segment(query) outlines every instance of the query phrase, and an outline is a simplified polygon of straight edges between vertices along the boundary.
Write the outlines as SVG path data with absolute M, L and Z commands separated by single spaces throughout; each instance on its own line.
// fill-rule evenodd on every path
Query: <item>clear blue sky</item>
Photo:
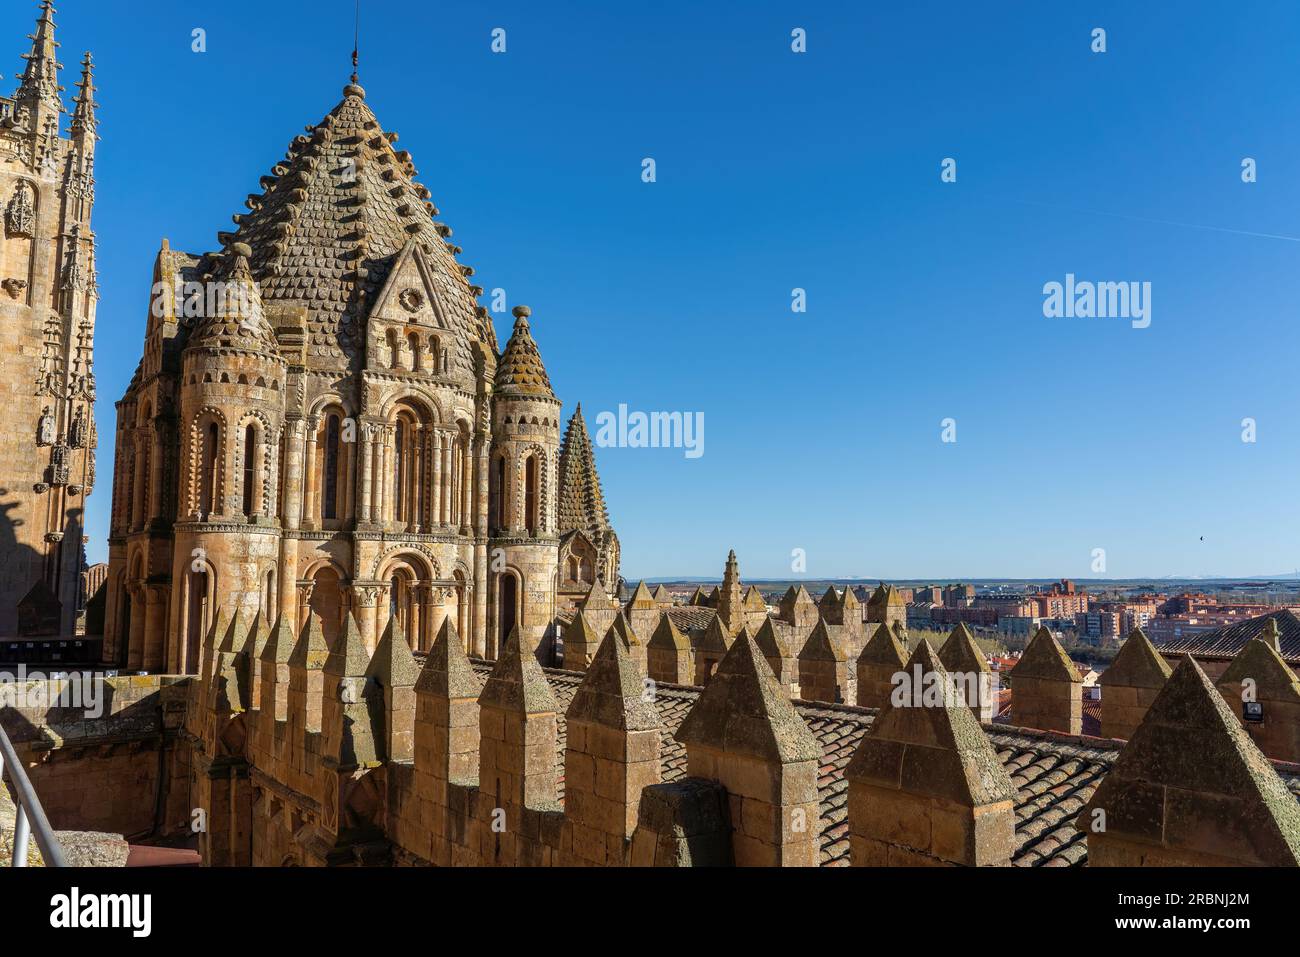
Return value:
M 789 576 L 791 549 L 806 550 L 808 576 L 1089 578 L 1093 548 L 1107 549 L 1106 577 L 1281 573 L 1298 567 L 1300 424 L 1294 392 L 1300 242 L 1174 224 L 1300 237 L 1300 5 L 1290 2 L 1212 3 L 741 3 L 442 3 L 364 0 L 362 84 L 383 125 L 399 132 L 482 284 L 534 308 L 534 331 L 567 414 L 579 399 L 589 415 L 618 406 L 705 413 L 705 455 L 688 460 L 680 450 L 597 449 L 598 461 L 629 577 L 718 573 L 731 546 L 750 577 Z M 187 251 L 208 250 L 293 137 L 339 101 L 352 43 L 352 0 L 197 3 L 61 0 L 58 19 L 70 94 L 80 50 L 94 49 L 103 104 L 96 218 L 101 291 L 97 345 L 101 483 L 90 503 L 91 561 L 105 558 L 114 409 L 139 357 L 153 258 L 163 235 Z M 1042 285 L 1070 272 L 1084 279 L 1152 282 L 1152 325 L 1141 331 L 1118 319 L 1044 319 Z M 36 4 L 6 3 L 11 78 Z M 940 183 L 942 158 L 958 159 L 958 183 Z M 492 28 L 507 29 L 508 53 L 490 53 Z M 1106 28 L 1108 53 L 1090 52 L 1090 30 Z M 792 28 L 807 29 L 808 53 L 790 52 Z M 940 443 L 942 418 L 957 419 L 957 443 Z M 808 313 L 791 313 L 792 288 L 807 289 Z M 1257 419 L 1258 443 L 1241 442 L 1241 419 Z M 1256 158 L 1259 182 L 1242 184 L 1240 162 Z M 207 53 L 190 52 L 193 28 L 207 29 Z M 658 182 L 641 182 L 642 158 L 656 159 Z

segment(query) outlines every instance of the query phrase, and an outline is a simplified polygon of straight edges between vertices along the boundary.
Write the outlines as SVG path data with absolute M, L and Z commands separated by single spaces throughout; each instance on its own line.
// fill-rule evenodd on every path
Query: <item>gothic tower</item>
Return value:
M 0 99 L 0 209 L 4 233 L 0 245 L 0 389 L 7 418 L 0 434 L 0 636 L 70 634 L 74 633 L 82 563 L 85 501 L 95 482 L 93 338 L 97 295 L 91 211 L 93 204 L 97 109 L 90 54 L 84 56 L 67 137 L 62 130 L 63 105 L 52 3 L 41 3 L 31 50 L 14 97 Z

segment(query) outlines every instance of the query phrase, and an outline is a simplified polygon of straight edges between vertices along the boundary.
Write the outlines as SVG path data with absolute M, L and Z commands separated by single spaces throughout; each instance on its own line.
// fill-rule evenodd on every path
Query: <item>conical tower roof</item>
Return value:
M 251 273 L 249 262 L 252 251 L 245 243 L 233 243 L 227 251 L 225 260 L 217 276 L 218 282 L 208 287 L 213 291 L 209 299 L 210 311 L 197 320 L 188 339 L 187 348 L 209 348 L 236 349 L 278 356 L 278 348 L 274 333 L 266 319 L 260 290 Z
M 560 533 L 579 528 L 590 537 L 596 532 L 611 528 L 608 513 L 595 463 L 592 443 L 579 404 L 567 426 L 560 453 L 558 516 Z
M 344 99 L 320 122 L 292 141 L 286 157 L 261 179 L 262 193 L 248 196 L 249 213 L 236 216 L 237 232 L 218 235 L 223 246 L 234 240 L 245 243 L 253 249 L 251 266 L 266 302 L 306 307 L 309 363 L 337 367 L 345 359 L 359 365 L 363 354 L 362 323 L 400 253 L 412 242 L 419 251 L 437 293 L 440 318 L 462 347 L 448 350 L 453 370 L 472 374 L 470 342 L 481 342 L 495 357 L 497 345 L 489 316 L 475 301 L 477 290 L 465 278 L 473 271 L 455 262 L 457 249 L 444 240 L 452 231 L 432 218 L 438 214 L 425 187 L 416 182 L 416 170 L 408 153 L 395 149 L 396 134 L 386 133 L 365 101 L 365 91 L 353 82 L 344 89 Z
M 532 311 L 526 306 L 518 306 L 512 311 L 516 319 L 513 332 L 498 363 L 495 380 L 495 390 L 498 395 L 555 398 L 552 388 L 537 346 L 531 335 L 528 319 Z

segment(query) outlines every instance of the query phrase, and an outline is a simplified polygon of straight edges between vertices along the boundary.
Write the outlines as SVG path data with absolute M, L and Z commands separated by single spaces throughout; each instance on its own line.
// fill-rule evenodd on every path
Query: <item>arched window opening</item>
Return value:
M 584 557 L 581 562 L 579 573 L 579 580 L 588 583 L 593 582 L 592 564 L 590 558 Z
M 340 429 L 341 425 L 339 415 L 331 413 L 327 416 L 326 425 L 323 471 L 322 519 L 337 519 L 339 515 L 339 491 Z
M 199 654 L 203 638 L 206 634 L 211 622 L 209 604 L 209 580 L 206 570 L 190 572 L 186 632 L 184 672 L 188 674 L 197 673 L 199 666 Z
M 577 557 L 571 556 L 568 562 L 568 577 L 570 581 L 579 581 L 579 563 Z
M 255 506 L 256 460 L 256 430 L 251 424 L 246 427 L 244 439 L 242 497 L 242 514 L 250 518 L 254 513 Z
M 525 516 L 526 526 L 530 535 L 536 535 L 539 529 L 538 456 L 534 454 L 528 457 L 525 464 Z
M 205 520 L 214 510 L 217 471 L 218 467 L 219 428 L 216 422 L 209 424 L 204 433 L 201 460 L 199 510 Z

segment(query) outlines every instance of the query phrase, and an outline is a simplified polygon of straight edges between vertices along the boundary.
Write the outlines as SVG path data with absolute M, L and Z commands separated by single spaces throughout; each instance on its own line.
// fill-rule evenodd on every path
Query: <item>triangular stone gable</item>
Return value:
M 579 608 L 585 610 L 598 609 L 602 610 L 609 609 L 618 604 L 616 600 L 612 599 L 605 591 L 603 586 L 597 578 L 592 583 L 588 593 L 579 604 Z
M 1019 660 L 1010 673 L 1013 680 L 1017 677 L 1026 677 L 1075 683 L 1082 683 L 1082 679 L 1073 663 L 1057 640 L 1046 627 L 1042 625 L 1031 640 Z
M 653 591 L 652 596 L 656 602 L 661 606 L 670 606 L 674 604 L 673 597 L 664 584 L 660 584 Z
M 408 241 L 396 255 L 385 282 L 370 311 L 370 320 L 402 325 L 412 323 L 444 330 L 449 329 L 440 302 L 441 290 L 423 253 L 415 241 Z M 418 303 L 408 290 L 416 290 L 420 295 Z
M 1078 830 L 1091 833 L 1098 819 L 1093 811 L 1104 811 L 1105 836 L 1223 861 L 1278 866 L 1300 866 L 1300 806 L 1267 759 L 1253 743 L 1193 657 L 1185 655 L 1155 699 L 1144 718 L 1076 821 Z
M 237 608 L 235 613 L 225 633 L 221 637 L 217 650 L 223 653 L 231 654 L 242 651 L 248 640 L 249 632 L 248 622 L 242 608 Z
M 425 694 L 454 699 L 477 699 L 481 689 L 480 681 L 466 654 L 451 617 L 447 616 L 428 654 L 415 686 L 416 694 Z
M 583 721 L 624 731 L 639 731 L 660 728 L 658 713 L 647 695 L 645 681 L 624 644 L 611 629 L 597 651 L 581 683 L 576 690 L 566 716 L 568 721 Z
M 743 632 L 733 644 L 676 733 L 675 738 L 687 747 L 698 746 L 784 764 L 800 761 L 818 761 L 822 758 L 819 744 L 782 689 L 753 640 Z
M 1166 660 L 1154 646 L 1141 628 L 1137 628 L 1132 631 L 1119 650 L 1111 664 L 1101 675 L 1097 682 L 1103 686 L 1155 688 L 1161 688 L 1173 672 Z
M 702 587 L 697 586 L 690 599 L 687 605 L 702 607 L 706 606 L 708 601 L 707 595 L 703 591 Z
M 533 714 L 557 711 L 556 699 L 536 658 L 521 640 L 517 626 L 511 630 L 504 649 L 491 674 L 484 685 L 478 699 L 481 707 L 494 707 L 513 713 Z
M 992 673 L 988 663 L 969 629 L 964 622 L 959 622 L 953 629 L 938 653 L 940 661 L 948 673 L 975 674 Z
M 878 714 L 846 768 L 845 778 L 942 798 L 971 807 L 1016 800 L 1016 790 L 991 743 L 929 643 L 921 640 L 904 669 L 911 682 L 922 682 L 900 705 L 891 698 Z

